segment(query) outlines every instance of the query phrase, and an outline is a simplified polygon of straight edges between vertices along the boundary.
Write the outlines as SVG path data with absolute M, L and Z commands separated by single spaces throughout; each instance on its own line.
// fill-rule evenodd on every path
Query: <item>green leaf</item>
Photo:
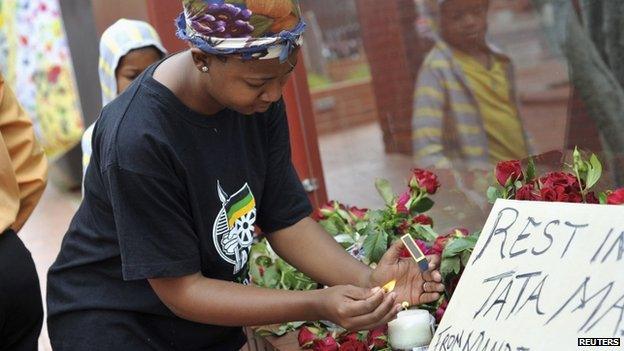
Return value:
M 375 210 L 373 211 L 369 211 L 369 225 L 366 226 L 368 226 L 373 225 L 380 222 L 384 219 L 385 213 L 385 211 L 383 210 Z
M 595 154 L 592 154 L 590 158 L 588 170 L 587 175 L 587 179 L 586 190 L 592 187 L 600 180 L 602 173 L 602 167 L 601 163 Z
M 421 199 L 414 205 L 414 210 L 418 212 L 419 213 L 423 213 L 429 210 L 433 207 L 434 203 L 435 202 L 430 199 L 431 198 L 425 197 Z
M 386 251 L 388 246 L 388 234 L 384 231 L 376 231 L 378 232 L 368 234 L 364 242 L 363 247 L 365 251 L 366 256 L 369 258 L 370 262 L 378 262 Z
M 368 222 L 363 220 L 358 222 L 355 225 L 355 230 L 358 232 L 362 231 L 368 224 Z
M 348 212 L 340 208 L 335 212 L 337 212 L 341 219 L 346 223 L 348 223 L 348 222 L 351 218 Z
M 328 220 L 323 220 L 319 222 L 318 222 L 325 230 L 326 231 L 333 236 L 334 236 L 340 233 L 340 232 L 337 226 L 333 220 L 327 219 Z
M 352 236 L 348 234 L 339 234 L 335 236 L 334 235 L 334 239 L 344 247 L 345 249 L 349 247 L 355 243 L 355 242 Z
M 252 279 L 253 283 L 259 286 L 264 286 L 264 281 L 260 273 L 259 266 L 254 264 L 250 264 L 249 273 Z
M 536 168 L 534 160 L 531 156 L 528 160 L 528 161 L 525 173 L 527 182 L 532 180 L 535 179 L 536 175 Z
M 579 169 L 581 168 L 583 164 L 581 163 L 583 162 L 582 157 L 579 150 L 578 151 L 578 146 L 575 146 L 573 153 L 573 157 L 574 167 L 578 167 L 576 168 Z
M 460 259 L 462 267 L 466 267 L 468 263 L 472 253 L 472 250 L 464 250 L 460 255 Z
M 517 181 L 514 183 L 514 187 L 517 189 L 520 189 L 522 187 L 522 183 L 521 181 Z
M 255 259 L 256 264 L 260 266 L 267 266 L 272 265 L 272 260 L 270 257 L 263 255 L 259 256 Z
M 463 251 L 468 250 L 472 250 L 476 244 L 477 238 L 475 237 L 469 236 L 462 238 L 457 238 L 448 243 L 443 251 L 442 258 L 448 258 L 456 256 Z
M 255 334 L 262 337 L 273 336 L 271 335 L 277 336 L 281 336 L 287 333 L 294 331 L 306 323 L 304 322 L 288 322 L 290 323 L 276 324 L 261 326 L 255 329 Z
M 497 187 L 491 186 L 487 189 L 487 198 L 489 203 L 493 204 L 497 199 L 502 197 L 502 195 L 500 191 Z
M 270 266 L 265 268 L 263 279 L 264 282 L 263 287 L 270 288 L 278 288 L 278 285 L 280 281 L 281 276 L 278 271 L 276 266 Z
M 431 226 L 418 224 L 411 225 L 414 230 L 415 234 L 415 239 L 419 239 L 429 243 L 432 243 L 438 237 L 438 233 L 434 232 Z
M 390 183 L 388 180 L 380 178 L 379 178 L 375 180 L 375 186 L 387 206 L 391 206 L 393 204 L 395 196 Z
M 598 195 L 600 204 L 607 204 L 607 194 L 604 192 L 602 192 Z
M 457 274 L 459 273 L 461 268 L 460 263 L 460 258 L 458 257 L 453 257 L 449 258 L 443 258 L 441 262 L 440 268 L 440 272 L 444 279 L 445 278 L 451 274 Z

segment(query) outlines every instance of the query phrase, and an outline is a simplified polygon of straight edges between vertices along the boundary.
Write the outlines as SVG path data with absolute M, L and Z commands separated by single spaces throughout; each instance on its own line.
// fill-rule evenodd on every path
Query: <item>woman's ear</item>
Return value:
M 205 73 L 209 72 L 210 65 L 212 61 L 213 56 L 207 54 L 197 47 L 193 47 L 190 49 L 194 64 L 199 71 Z

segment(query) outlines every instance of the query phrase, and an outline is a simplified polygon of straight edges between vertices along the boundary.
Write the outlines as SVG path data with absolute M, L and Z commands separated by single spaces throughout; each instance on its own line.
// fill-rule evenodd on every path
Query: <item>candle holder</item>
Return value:
M 388 334 L 390 346 L 395 350 L 418 351 L 426 351 L 428 346 L 432 339 L 434 332 L 435 319 L 428 311 L 419 309 L 412 309 L 399 312 L 396 319 L 388 323 Z

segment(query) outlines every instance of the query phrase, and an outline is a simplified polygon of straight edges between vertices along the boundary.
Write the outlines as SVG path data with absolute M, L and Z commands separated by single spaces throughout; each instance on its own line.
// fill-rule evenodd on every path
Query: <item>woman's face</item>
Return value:
M 132 50 L 127 54 L 121 58 L 115 72 L 117 84 L 117 94 L 119 94 L 127 88 L 137 76 L 141 74 L 147 67 L 161 59 L 162 55 L 160 51 L 151 45 L 150 47 L 146 47 Z
M 261 113 L 267 111 L 271 104 L 281 98 L 283 87 L 286 83 L 297 62 L 297 51 L 295 51 L 286 62 L 280 63 L 278 59 L 252 60 L 245 61 L 238 58 L 231 57 L 223 60 L 214 57 L 210 60 L 209 71 L 202 76 L 208 92 L 220 104 L 243 114 Z

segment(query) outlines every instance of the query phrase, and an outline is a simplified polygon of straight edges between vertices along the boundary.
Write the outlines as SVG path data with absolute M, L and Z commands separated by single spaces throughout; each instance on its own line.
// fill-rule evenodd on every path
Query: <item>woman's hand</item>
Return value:
M 439 293 L 444 291 L 444 285 L 441 284 L 442 278 L 441 274 L 436 270 L 439 260 L 439 256 L 427 256 L 429 263 L 429 269 L 422 273 L 415 261 L 411 258 L 400 258 L 400 253 L 405 245 L 399 240 L 390 247 L 370 275 L 370 286 L 382 286 L 393 280 L 397 280 L 393 291 L 397 294 L 396 300 L 400 303 L 405 301 L 412 305 L 418 305 L 435 301 L 440 297 Z
M 323 318 L 337 324 L 346 329 L 351 331 L 368 330 L 387 323 L 394 318 L 401 308 L 400 304 L 396 303 L 396 293 L 384 293 L 382 289 L 378 288 L 369 289 L 348 285 L 339 285 L 318 291 L 320 294 L 318 301 L 319 309 Z

